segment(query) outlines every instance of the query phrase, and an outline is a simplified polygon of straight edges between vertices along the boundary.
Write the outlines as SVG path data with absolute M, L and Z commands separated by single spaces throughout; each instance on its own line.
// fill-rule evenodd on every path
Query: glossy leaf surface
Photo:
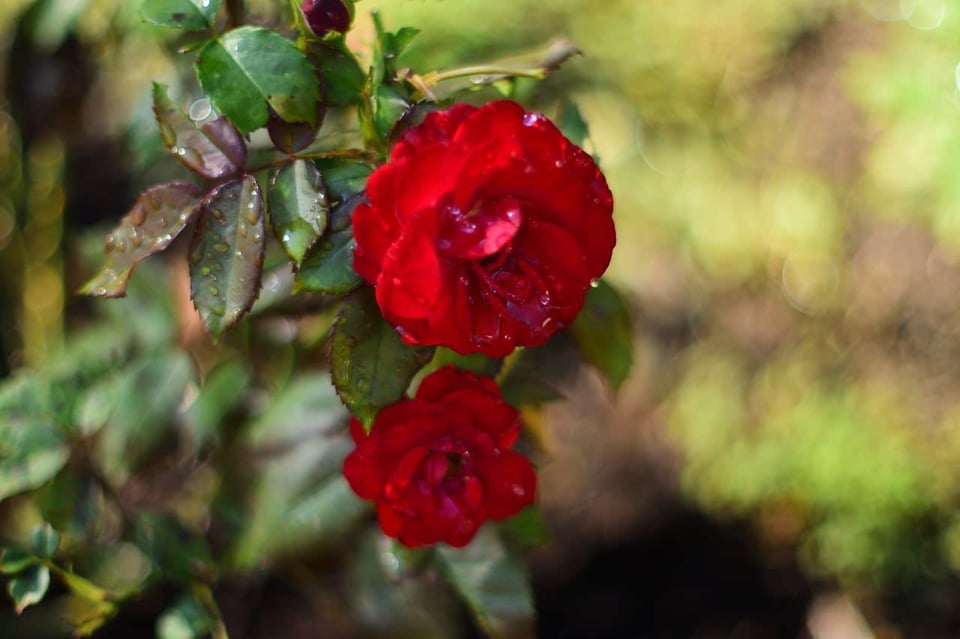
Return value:
M 153 187 L 141 193 L 131 209 L 118 225 L 105 239 L 106 262 L 98 273 L 79 290 L 82 294 L 106 297 L 121 297 L 125 295 L 128 281 L 137 264 L 144 259 L 167 248 L 173 240 L 191 221 L 200 202 L 199 194 L 194 186 L 184 183 L 170 183 Z
M 308 250 L 326 230 L 330 207 L 325 188 L 319 171 L 313 163 L 307 160 L 296 160 L 276 170 L 271 182 L 269 194 L 269 207 L 271 223 L 275 234 L 292 260 L 299 264 Z
M 246 162 L 246 147 L 238 132 L 225 118 L 221 117 L 198 126 L 174 104 L 167 95 L 165 86 L 154 82 L 153 99 L 153 108 L 163 142 L 175 157 L 186 166 L 203 177 L 209 179 L 216 179 L 236 174 Z
M 198 54 L 197 73 L 203 90 L 215 107 L 227 117 L 244 134 L 267 124 L 269 115 L 267 104 L 285 121 L 316 124 L 316 104 L 319 97 L 319 84 L 313 66 L 305 55 L 289 40 L 279 34 L 260 27 L 245 26 L 230 31 L 220 38 L 205 45 Z
M 334 295 L 343 295 L 359 286 L 364 280 L 353 270 L 353 256 L 356 244 L 353 236 L 351 224 L 351 215 L 359 200 L 355 199 L 334 209 L 327 233 L 321 237 L 306 255 L 296 276 L 295 282 L 298 289 Z
M 231 327 L 248 311 L 258 295 L 265 247 L 263 202 L 260 189 L 254 177 L 246 176 L 221 185 L 210 194 L 205 201 L 190 251 L 191 298 L 208 330 L 217 338 L 227 329 Z
M 430 359 L 434 351 L 433 347 L 416 347 L 405 344 L 393 328 L 382 317 L 371 289 L 362 289 L 345 299 L 333 329 L 331 341 L 331 361 L 333 382 L 341 399 L 354 415 L 368 428 L 380 409 L 395 402 L 403 396 L 412 378 Z

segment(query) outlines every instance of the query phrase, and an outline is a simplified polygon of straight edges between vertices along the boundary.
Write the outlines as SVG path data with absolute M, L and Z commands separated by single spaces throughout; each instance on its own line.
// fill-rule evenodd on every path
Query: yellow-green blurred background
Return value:
M 765 563 L 797 562 L 806 578 L 832 592 L 899 593 L 943 583 L 954 596 L 960 565 L 960 104 L 955 71 L 960 60 L 960 4 L 946 0 L 617 0 L 362 0 L 351 42 L 360 48 L 372 35 L 367 11 L 379 8 L 388 27 L 415 26 L 422 30 L 403 61 L 419 71 L 518 53 L 565 35 L 585 53 L 524 96 L 549 114 L 564 96 L 575 101 L 590 126 L 589 150 L 598 156 L 615 195 L 618 245 L 607 277 L 624 292 L 634 314 L 635 371 L 615 398 L 594 375 L 584 374 L 568 389 L 571 399 L 549 409 L 542 433 L 549 459 L 542 466 L 542 499 L 562 548 L 587 538 L 603 545 L 646 534 L 678 507 L 696 511 L 723 525 L 743 526 Z M 38 60 L 70 42 L 88 56 L 89 75 L 76 90 L 75 110 L 49 130 L 33 129 L 26 148 L 9 114 L 0 114 L 0 253 L 4 340 L 10 366 L 40 364 L 63 343 L 75 277 L 63 260 L 62 228 L 72 229 L 70 189 L 59 180 L 70 153 L 91 144 L 108 144 L 150 126 L 142 111 L 151 80 L 173 77 L 178 70 L 152 30 L 139 25 L 133 0 L 59 0 L 33 30 Z M 0 6 L 0 43 L 11 52 L 17 18 L 31 0 L 5 0 Z M 133 163 L 129 191 L 107 194 L 128 202 L 150 175 L 150 166 Z M 905 636 L 877 610 L 877 636 Z M 268 13 L 285 3 L 255 0 L 251 11 Z M 3 79 L 9 81 L 23 60 L 11 55 Z M 27 211 L 15 225 L 15 207 Z

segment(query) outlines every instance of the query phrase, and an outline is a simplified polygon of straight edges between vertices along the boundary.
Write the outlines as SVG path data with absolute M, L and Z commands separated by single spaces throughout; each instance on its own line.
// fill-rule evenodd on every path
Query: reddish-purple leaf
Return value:
M 265 245 L 263 200 L 260 188 L 252 176 L 248 175 L 220 185 L 208 194 L 204 202 L 190 251 L 191 298 L 208 330 L 217 338 L 227 329 L 233 326 L 251 307 L 259 292 Z
M 237 174 L 243 167 L 246 161 L 246 147 L 238 131 L 227 119 L 222 117 L 204 124 L 199 128 L 170 100 L 166 93 L 166 86 L 154 82 L 154 111 L 164 144 L 168 147 L 176 158 L 193 171 L 207 179 L 219 179 Z
M 131 209 L 114 230 L 106 236 L 105 245 L 106 262 L 98 273 L 80 289 L 80 294 L 108 297 L 124 297 L 127 283 L 136 265 L 145 258 L 166 248 L 191 220 L 200 203 L 199 193 L 194 186 L 186 183 L 170 183 L 153 187 L 141 193 Z

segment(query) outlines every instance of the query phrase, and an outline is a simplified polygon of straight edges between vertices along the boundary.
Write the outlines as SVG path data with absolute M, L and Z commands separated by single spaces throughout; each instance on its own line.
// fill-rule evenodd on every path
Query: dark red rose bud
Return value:
M 351 20 L 350 12 L 343 0 L 305 0 L 300 6 L 308 25 L 315 34 L 321 37 L 332 31 L 344 33 L 349 29 Z

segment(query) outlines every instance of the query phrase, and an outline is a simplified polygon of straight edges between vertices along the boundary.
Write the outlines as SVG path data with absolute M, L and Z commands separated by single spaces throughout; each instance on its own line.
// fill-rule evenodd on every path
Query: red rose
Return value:
M 427 115 L 423 123 L 405 132 L 392 150 L 390 160 L 369 178 L 365 202 L 356 209 L 352 221 L 357 243 L 353 268 L 375 287 L 381 311 L 409 344 L 444 345 L 461 353 L 480 352 L 492 357 L 504 357 L 516 347 L 542 344 L 577 316 L 592 279 L 599 277 L 608 265 L 615 240 L 612 197 L 605 180 L 590 156 L 567 140 L 545 116 L 527 112 L 515 102 L 498 101 L 479 108 L 463 104 Z
M 377 501 L 379 521 L 384 533 L 413 548 L 442 541 L 454 546 L 467 545 L 485 519 L 505 519 L 533 502 L 537 478 L 528 459 L 510 449 L 521 430 L 518 411 L 504 402 L 494 380 L 448 366 L 425 377 L 413 399 L 403 400 L 380 411 L 368 435 L 356 419 L 351 420 L 351 432 L 358 448 L 345 459 L 344 475 L 358 496 Z

